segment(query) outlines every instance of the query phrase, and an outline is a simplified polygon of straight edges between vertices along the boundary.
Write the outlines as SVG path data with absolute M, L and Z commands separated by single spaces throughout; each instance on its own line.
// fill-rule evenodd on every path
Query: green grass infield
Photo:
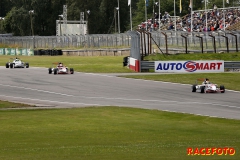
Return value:
M 199 116 L 188 114 L 166 112 L 157 110 L 152 110 L 122 107 L 94 107 L 63 109 L 31 109 L 26 107 L 33 107 L 29 105 L 0 101 L 0 159 L 3 160 L 54 160 L 64 160 L 68 159 L 75 160 L 144 160 L 148 159 L 153 160 L 194 160 L 198 159 L 205 160 L 240 160 L 240 121 L 228 119 Z M 62 56 L 18 56 L 24 61 L 29 62 L 30 66 L 41 67 L 51 67 L 53 62 L 61 62 L 79 72 L 108 73 L 128 73 L 133 72 L 122 66 L 123 56 L 115 57 L 108 56 L 96 57 Z M 197 78 L 209 78 L 212 82 L 225 85 L 225 89 L 240 90 L 239 81 L 239 73 L 216 73 L 198 74 L 165 74 L 124 76 L 130 78 L 136 78 L 190 84 L 194 84 Z M 145 57 L 149 60 L 204 60 L 204 54 L 187 55 L 183 55 L 165 56 L 160 55 Z M 235 61 L 240 61 L 240 57 L 238 53 L 224 55 L 220 54 L 205 54 L 205 58 L 212 60 L 216 59 L 221 60 Z M 3 67 L 12 56 L 0 56 L 0 63 Z M 27 109 L 15 109 L 23 107 Z
M 0 111 L 0 159 L 5 160 L 24 160 L 28 159 L 41 160 L 64 160 L 68 159 L 75 160 L 100 160 L 132 160 L 161 159 L 165 160 L 170 159 L 182 160 L 193 159 L 224 159 L 229 160 L 233 159 L 240 160 L 240 121 L 226 119 L 197 116 L 188 114 L 172 113 L 162 111 L 142 109 L 118 107 L 89 107 L 87 108 L 64 109 L 16 110 L 4 110 Z M 188 155 L 188 148 L 194 149 L 195 155 Z M 223 152 L 223 148 L 227 148 L 230 152 Z M 214 152 L 206 150 L 211 148 Z M 198 152 L 195 150 L 206 149 Z M 217 153 L 215 149 L 221 149 Z
M 61 62 L 66 66 L 74 69 L 74 71 L 82 72 L 103 73 L 127 73 L 134 72 L 125 67 L 123 67 L 123 57 L 125 56 L 17 56 L 19 58 L 23 61 L 29 63 L 30 67 L 44 67 L 48 68 L 51 67 L 55 67 L 58 65 L 55 63 Z M 11 58 L 15 58 L 16 56 L 0 56 L 0 63 L 3 67 L 10 59 Z

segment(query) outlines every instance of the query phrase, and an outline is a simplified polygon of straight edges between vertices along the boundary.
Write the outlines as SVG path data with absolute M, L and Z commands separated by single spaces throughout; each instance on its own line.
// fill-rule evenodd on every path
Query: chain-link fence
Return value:
M 130 48 L 138 52 L 145 52 L 145 50 L 149 50 L 147 54 L 156 53 L 161 53 L 161 51 L 168 53 L 189 53 L 214 52 L 218 53 L 223 52 L 238 51 L 238 47 L 240 42 L 240 31 L 228 31 L 206 32 L 186 32 L 162 30 L 157 32 L 145 32 L 139 33 L 140 39 L 138 37 L 134 32 L 138 32 L 136 31 L 118 34 L 103 34 L 62 36 L 34 36 L 18 37 L 14 36 L 6 37 L 0 37 L 0 43 L 5 44 L 11 47 L 23 48 L 40 49 L 83 49 L 116 48 Z M 150 42 L 147 38 L 150 34 L 151 39 Z M 142 43 L 141 37 L 144 37 L 144 41 Z M 145 45 L 146 42 L 149 45 Z
M 81 36 L 83 35 L 55 36 L 32 36 L 18 37 L 14 36 L 10 37 L 1 37 L 0 35 L 0 43 L 5 44 L 10 46 L 14 46 L 24 48 L 35 48 L 50 49 L 55 48 L 68 49 L 95 48 L 112 48 L 125 47 L 129 47 L 130 45 L 130 37 L 127 33 L 124 33 L 120 34 L 99 34 L 87 35 Z
M 187 53 L 191 52 L 195 53 L 195 52 L 199 53 L 204 52 L 217 52 L 215 53 L 223 52 L 238 51 L 238 47 L 240 43 L 240 31 L 228 31 L 206 32 L 188 32 L 163 31 L 159 32 L 152 32 L 151 35 L 152 39 L 154 42 L 152 46 L 153 47 L 152 51 L 153 53 L 155 52 L 160 53 L 160 51 L 158 50 L 158 46 L 159 47 L 166 52 L 173 53 Z

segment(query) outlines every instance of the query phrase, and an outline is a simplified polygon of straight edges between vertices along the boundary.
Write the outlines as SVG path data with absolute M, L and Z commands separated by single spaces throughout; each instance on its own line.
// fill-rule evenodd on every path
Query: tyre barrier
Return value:
M 41 55 L 56 56 L 63 55 L 63 54 L 62 50 L 53 50 L 55 49 L 49 50 L 45 50 L 42 49 L 38 50 L 34 50 L 34 55 Z
M 131 56 L 127 56 L 123 58 L 123 68 L 125 66 L 129 66 L 129 57 Z

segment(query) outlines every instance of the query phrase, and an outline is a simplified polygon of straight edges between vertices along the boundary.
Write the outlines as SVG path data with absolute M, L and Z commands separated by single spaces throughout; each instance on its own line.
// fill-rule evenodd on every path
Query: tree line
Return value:
M 121 33 L 128 31 L 131 28 L 130 23 L 130 9 L 128 5 L 128 0 L 2 0 L 0 2 L 0 17 L 2 17 L 0 21 L 0 33 L 11 33 L 16 36 L 28 36 L 32 34 L 32 30 L 34 30 L 34 35 L 45 36 L 49 36 L 56 35 L 56 21 L 63 12 L 63 5 L 67 5 L 67 19 L 79 21 L 80 19 L 80 12 L 86 13 L 87 9 L 91 12 L 88 16 L 88 26 L 89 34 L 107 34 L 115 32 L 115 17 L 119 18 L 114 11 L 118 5 L 118 1 L 119 1 L 119 7 L 120 27 Z M 180 14 L 180 0 L 135 0 L 131 0 L 132 17 L 133 29 L 134 29 L 145 20 L 145 1 L 147 2 L 147 18 L 153 18 L 153 11 L 158 13 L 159 6 L 155 4 L 160 1 L 160 9 L 162 16 L 166 10 L 170 15 L 174 15 L 174 1 L 175 3 L 175 12 L 177 16 L 183 16 L 189 13 L 189 4 L 190 0 L 181 0 L 182 10 Z M 205 9 L 205 0 L 193 0 L 193 10 Z M 215 3 L 221 9 L 223 5 L 223 0 L 206 0 L 208 8 L 212 8 Z M 229 0 L 229 3 L 225 3 L 225 7 L 229 7 L 239 5 L 239 0 Z M 34 10 L 34 12 L 31 16 L 29 10 Z M 31 27 L 31 20 L 32 22 L 33 29 Z

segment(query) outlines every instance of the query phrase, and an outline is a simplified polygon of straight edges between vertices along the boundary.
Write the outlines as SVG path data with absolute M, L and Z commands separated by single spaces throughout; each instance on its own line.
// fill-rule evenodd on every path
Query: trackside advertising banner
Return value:
M 0 55 L 8 55 L 13 56 L 17 55 L 32 56 L 34 55 L 34 51 L 33 49 L 19 48 L 0 48 Z
M 196 72 L 200 73 L 207 72 L 224 72 L 224 61 L 219 60 L 216 60 L 212 61 L 155 61 L 155 72 L 180 72 L 184 73 L 191 72 Z

